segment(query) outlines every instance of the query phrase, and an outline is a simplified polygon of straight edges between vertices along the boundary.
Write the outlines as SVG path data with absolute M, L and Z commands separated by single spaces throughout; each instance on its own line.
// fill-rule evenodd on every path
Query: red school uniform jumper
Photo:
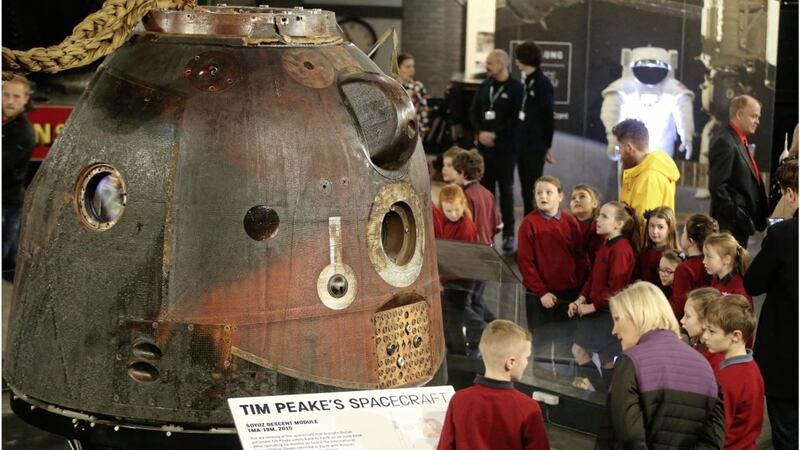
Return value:
M 675 271 L 672 288 L 672 296 L 669 301 L 675 315 L 679 319 L 683 316 L 684 308 L 689 292 L 697 288 L 710 286 L 711 278 L 707 272 L 703 264 L 703 255 L 688 256 L 683 262 L 679 264 Z
M 717 277 L 716 275 L 712 277 L 710 286 L 720 291 L 723 295 L 736 294 L 744 296 L 747 299 L 751 306 L 754 306 L 752 297 L 747 293 L 743 283 L 743 279 L 738 273 L 732 272 L 721 278 Z
M 582 231 L 578 222 L 570 213 L 560 212 L 553 216 L 546 216 L 539 209 L 535 209 L 523 219 L 518 232 L 518 263 L 525 287 L 540 298 L 549 292 L 563 291 L 580 288 L 587 265 L 586 255 L 584 249 Z
M 588 259 L 587 276 L 591 269 L 592 265 L 596 257 L 597 253 L 605 241 L 605 236 L 598 235 L 596 231 L 596 223 L 594 219 L 589 219 L 585 221 L 577 221 L 582 228 L 584 246 Z
M 716 377 L 718 371 L 721 364 L 724 359 L 724 355 L 720 353 L 713 353 L 709 351 L 705 345 L 702 342 L 698 341 L 696 342 L 691 342 L 690 345 L 702 355 L 709 363 Z
M 470 209 L 472 213 L 475 227 L 477 232 L 478 242 L 488 245 L 492 245 L 498 227 L 502 222 L 497 207 L 494 195 L 477 181 L 469 181 L 463 188 Z
M 537 402 L 530 397 L 516 390 L 511 382 L 490 379 L 479 375 L 472 386 L 458 391 L 450 400 L 437 449 L 442 450 L 466 449 L 471 450 L 549 450 L 550 448 L 541 410 Z
M 458 221 L 453 222 L 445 218 L 442 227 L 442 239 L 455 240 L 467 242 L 477 242 L 477 233 L 473 222 L 465 216 L 462 216 Z
M 447 220 L 442 211 L 434 204 L 432 204 L 432 211 L 434 231 L 434 236 L 437 238 L 441 238 L 443 233 L 443 229 L 444 223 Z
M 597 310 L 609 310 L 609 298 L 630 284 L 631 279 L 636 263 L 636 257 L 628 239 L 623 236 L 618 236 L 612 239 L 607 240 L 598 252 L 589 277 L 580 294 L 592 302 Z
M 723 296 L 733 294 L 741 295 L 747 299 L 755 314 L 754 302 L 751 296 L 745 290 L 742 277 L 734 272 L 732 272 L 721 278 L 713 275 L 710 286 L 720 291 Z M 754 342 L 754 336 L 751 336 L 746 342 L 746 348 L 750 349 L 753 348 Z
M 752 352 L 748 350 L 747 354 L 726 359 L 721 363 L 717 377 L 722 390 L 725 408 L 725 428 L 726 434 L 724 446 L 725 450 L 755 450 L 758 437 L 762 429 L 764 410 L 764 383 L 759 369 L 752 356 Z
M 658 271 L 661 258 L 666 247 L 662 246 L 657 247 L 651 245 L 642 252 L 639 259 L 639 278 L 640 280 L 649 282 L 662 288 Z

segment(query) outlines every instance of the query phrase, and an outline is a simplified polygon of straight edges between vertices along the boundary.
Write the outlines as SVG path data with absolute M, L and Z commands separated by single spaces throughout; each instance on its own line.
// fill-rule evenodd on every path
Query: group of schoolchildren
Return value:
M 609 299 L 637 280 L 650 282 L 661 290 L 688 337 L 688 342 L 708 359 L 722 388 L 725 406 L 725 448 L 754 448 L 763 420 L 764 383 L 750 352 L 755 326 L 752 298 L 744 290 L 743 279 L 750 255 L 729 233 L 720 233 L 716 221 L 704 213 L 690 216 L 679 239 L 674 210 L 666 206 L 645 212 L 646 223 L 639 225 L 636 212 L 623 202 L 611 201 L 600 206 L 600 195 L 595 188 L 581 183 L 570 192 L 570 212 L 562 211 L 563 187 L 557 178 L 543 175 L 534 185 L 535 209 L 525 217 L 518 231 L 518 264 L 527 291 L 526 304 L 528 327 L 537 334 L 532 347 L 535 360 L 547 359 L 556 367 L 573 367 L 574 385 L 588 390 L 609 384 L 615 359 L 622 351 L 619 338 L 611 333 L 616 323 L 609 308 Z M 502 227 L 491 193 L 480 185 L 480 154 L 454 148 L 444 155 L 443 179 L 451 183 L 440 190 L 439 210 L 434 206 L 436 237 L 491 244 L 495 233 Z M 531 351 L 531 334 L 508 321 L 491 321 L 481 337 L 479 350 L 486 366 L 487 376 L 478 378 L 471 394 L 456 395 L 448 413 L 449 426 L 458 421 L 456 409 L 469 405 L 468 397 L 485 398 L 487 388 L 505 389 L 521 376 Z M 523 433 L 543 433 L 529 439 L 526 448 L 549 449 L 543 427 L 539 423 L 522 427 Z M 531 406 L 520 406 L 512 420 L 541 422 L 541 411 Z M 459 430 L 445 427 L 439 448 L 451 448 Z M 510 402 L 527 403 L 508 392 Z M 468 310 L 472 303 L 481 303 L 479 298 L 465 304 Z M 448 299 L 442 298 L 446 314 Z

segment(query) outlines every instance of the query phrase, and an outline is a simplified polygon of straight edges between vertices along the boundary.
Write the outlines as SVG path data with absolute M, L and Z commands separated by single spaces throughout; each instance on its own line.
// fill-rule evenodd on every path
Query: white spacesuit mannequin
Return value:
M 653 47 L 640 47 L 633 49 L 623 49 L 621 58 L 622 70 L 622 77 L 611 83 L 602 93 L 604 99 L 601 110 L 601 118 L 607 133 L 609 158 L 616 160 L 615 147 L 617 143 L 612 131 L 613 126 L 626 119 L 633 118 L 644 121 L 649 133 L 649 149 L 654 150 L 661 150 L 672 156 L 677 132 L 681 139 L 680 149 L 684 151 L 687 160 L 691 158 L 692 148 L 692 137 L 694 132 L 693 105 L 694 94 L 681 83 L 674 78 L 674 70 L 677 66 L 677 51 Z

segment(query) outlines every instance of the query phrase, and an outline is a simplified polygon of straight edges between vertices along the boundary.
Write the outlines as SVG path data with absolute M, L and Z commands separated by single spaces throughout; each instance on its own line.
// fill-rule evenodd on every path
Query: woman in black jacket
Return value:
M 596 443 L 596 449 L 722 449 L 724 440 L 724 405 L 711 367 L 704 357 L 680 340 L 678 324 L 667 300 L 659 288 L 649 282 L 638 282 L 621 291 L 610 299 L 610 308 L 614 324 L 612 332 L 621 342 L 623 352 L 616 361 L 607 403 L 608 412 Z

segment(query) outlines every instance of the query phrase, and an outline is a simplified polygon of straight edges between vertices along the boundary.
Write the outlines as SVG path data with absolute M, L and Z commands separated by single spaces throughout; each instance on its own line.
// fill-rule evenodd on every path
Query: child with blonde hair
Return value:
M 639 279 L 652 283 L 658 286 L 660 282 L 658 270 L 662 254 L 668 250 L 679 251 L 677 232 L 677 225 L 674 212 L 671 208 L 664 206 L 645 212 L 644 216 L 646 220 L 645 228 L 646 232 L 643 249 L 639 259 Z
M 438 450 L 465 449 L 518 449 L 549 450 L 549 444 L 540 407 L 532 398 L 514 389 L 513 381 L 521 380 L 531 354 L 531 334 L 512 322 L 505 320 L 494 320 L 484 329 L 479 345 L 485 368 L 485 374 L 477 377 L 473 386 L 456 392 L 449 403 L 438 446 Z
M 751 303 L 742 296 L 733 294 L 721 297 L 711 302 L 706 309 L 705 324 L 703 340 L 709 351 L 723 355 L 723 360 L 716 375 L 722 391 L 725 407 L 725 438 L 724 449 L 755 449 L 757 440 L 762 428 L 763 420 L 765 388 L 759 367 L 753 359 L 752 351 L 747 348 L 746 342 L 751 339 L 756 325 L 756 321 Z
M 720 291 L 723 295 L 734 294 L 743 295 L 753 306 L 753 299 L 747 293 L 744 286 L 743 278 L 749 265 L 749 252 L 743 248 L 733 236 L 727 233 L 717 233 L 709 236 L 704 242 L 704 256 L 703 263 L 708 273 L 712 277 L 710 285 Z
M 689 338 L 689 344 L 705 357 L 709 362 L 714 372 L 716 373 L 723 358 L 721 355 L 709 352 L 702 340 L 705 322 L 705 312 L 709 304 L 721 296 L 719 291 L 710 287 L 706 287 L 693 290 L 689 294 L 684 309 L 684 313 L 680 323 L 687 334 Z
M 677 317 L 682 317 L 684 306 L 688 293 L 697 288 L 709 286 L 711 279 L 703 265 L 703 244 L 707 236 L 720 231 L 716 220 L 705 214 L 694 214 L 688 218 L 680 242 L 681 246 L 685 252 L 686 258 L 676 269 L 674 276 L 672 296 L 669 301 Z

